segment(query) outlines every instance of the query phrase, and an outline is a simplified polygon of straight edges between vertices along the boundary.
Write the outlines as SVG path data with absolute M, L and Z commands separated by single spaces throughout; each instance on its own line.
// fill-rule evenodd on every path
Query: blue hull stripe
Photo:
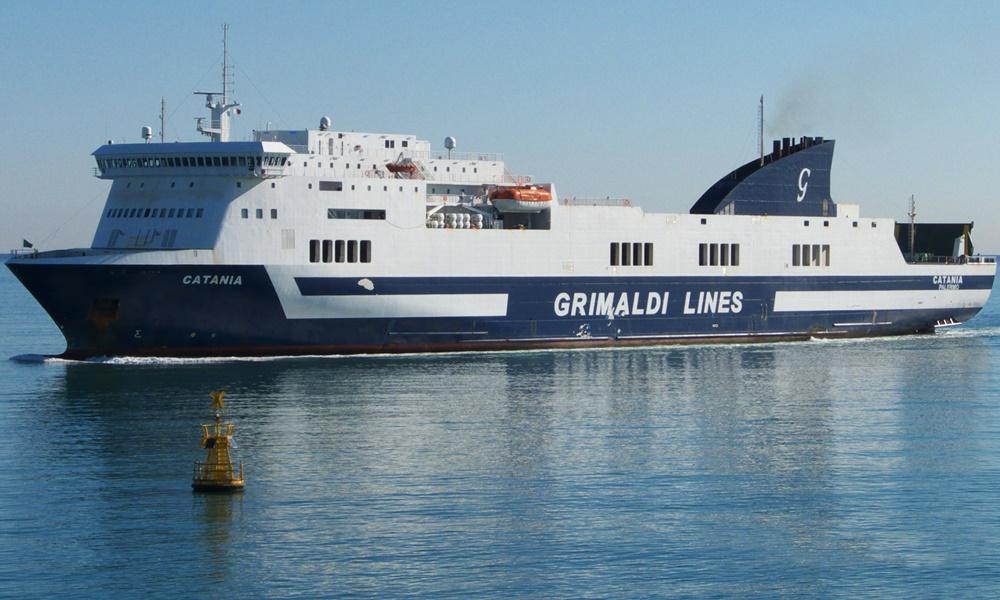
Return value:
M 299 290 L 306 296 L 343 296 L 399 294 L 507 294 L 507 316 L 487 317 L 358 318 L 288 319 L 264 266 L 139 266 L 57 265 L 26 261 L 7 264 L 52 317 L 67 339 L 66 357 L 101 355 L 223 355 L 314 354 L 439 351 L 801 339 L 810 336 L 862 336 L 928 332 L 938 323 L 964 322 L 976 314 L 980 308 L 859 311 L 773 312 L 777 291 L 858 290 L 933 290 L 939 287 L 930 277 L 676 277 L 372 278 L 372 291 L 359 286 L 356 278 L 296 278 Z M 986 290 L 992 287 L 992 276 L 964 276 L 961 290 Z M 194 284 L 192 273 L 212 277 Z M 216 275 L 228 284 L 210 283 Z M 615 318 L 607 315 L 609 304 Z

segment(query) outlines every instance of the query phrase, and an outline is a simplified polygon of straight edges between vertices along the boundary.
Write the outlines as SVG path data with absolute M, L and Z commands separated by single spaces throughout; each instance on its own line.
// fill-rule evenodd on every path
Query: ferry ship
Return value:
M 435 352 L 794 340 L 927 333 L 971 319 L 988 301 L 996 270 L 995 260 L 974 253 L 970 223 L 916 224 L 862 216 L 858 205 L 835 202 L 831 195 L 831 170 L 835 141 L 818 137 L 782 138 L 760 156 L 720 178 L 683 214 L 648 212 L 626 200 L 561 198 L 554 185 L 511 174 L 500 154 L 458 153 L 451 137 L 440 151 L 415 135 L 337 130 L 325 116 L 317 129 L 254 131 L 251 141 L 230 141 L 230 121 L 241 109 L 229 92 L 225 59 L 222 92 L 203 93 L 211 116 L 197 126 L 208 142 L 151 143 L 151 129 L 143 128 L 145 143 L 104 145 L 95 150 L 96 176 L 112 184 L 90 248 L 16 253 L 6 264 L 51 317 L 67 340 L 63 357 L 77 359 L 98 356 L 227 356 Z

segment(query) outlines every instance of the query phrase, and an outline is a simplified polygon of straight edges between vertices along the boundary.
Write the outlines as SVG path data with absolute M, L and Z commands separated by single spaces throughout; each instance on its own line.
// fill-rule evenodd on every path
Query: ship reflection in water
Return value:
M 199 594 L 207 583 L 224 583 L 228 592 L 255 595 L 318 594 L 560 596 L 600 595 L 830 593 L 846 589 L 945 591 L 972 571 L 986 587 L 1000 583 L 994 565 L 1000 490 L 991 460 L 997 456 L 996 335 L 961 334 L 865 341 L 595 351 L 354 358 L 308 358 L 250 361 L 133 361 L 129 364 L 6 365 L 35 373 L 22 403 L 10 401 L 0 430 L 13 449 L 0 455 L 10 482 L 42 467 L 44 477 L 7 487 L 0 503 L 22 538 L 45 542 L 22 546 L 7 568 L 49 573 L 41 593 L 81 582 L 106 591 L 127 591 L 139 579 L 150 589 L 181 596 Z M 235 423 L 250 485 L 241 497 L 192 497 L 188 486 L 208 389 L 228 390 L 227 416 Z

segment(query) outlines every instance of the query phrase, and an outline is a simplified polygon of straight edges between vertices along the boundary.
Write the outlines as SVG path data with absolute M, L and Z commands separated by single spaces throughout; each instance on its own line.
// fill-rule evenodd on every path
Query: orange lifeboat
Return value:
M 497 210 L 505 212 L 538 213 L 551 205 L 552 197 L 551 191 L 535 186 L 509 186 L 497 188 L 489 196 Z
M 395 162 L 386 164 L 386 168 L 391 172 L 397 174 L 401 173 L 413 176 L 417 171 L 417 165 L 412 162 Z

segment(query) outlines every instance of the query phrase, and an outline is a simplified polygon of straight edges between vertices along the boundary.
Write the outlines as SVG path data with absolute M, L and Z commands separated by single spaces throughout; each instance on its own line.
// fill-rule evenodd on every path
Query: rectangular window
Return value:
M 202 218 L 203 216 L 203 208 L 198 208 L 196 211 L 196 218 Z
M 822 245 L 822 256 L 823 266 L 830 266 L 830 245 Z
M 151 209 L 147 208 L 144 211 L 143 218 L 149 218 L 151 211 Z
M 718 266 L 718 244 L 713 243 L 709 245 L 710 249 L 710 258 L 709 262 L 710 266 Z
M 194 214 L 194 209 L 192 208 L 188 208 L 186 211 L 186 218 L 193 218 Z
M 812 245 L 812 262 L 813 266 L 820 266 L 820 262 L 821 258 L 820 253 L 820 245 Z
M 358 256 L 358 245 L 356 240 L 347 240 L 347 261 L 351 263 L 357 262 Z
M 198 158 L 197 156 L 197 166 L 201 167 L 205 166 L 205 161 L 204 157 L 199 156 Z
M 242 210 L 241 208 L 241 218 L 246 219 L 248 219 L 249 215 L 249 211 L 247 208 L 243 208 Z
M 346 257 L 345 248 L 345 244 L 344 240 L 336 240 L 335 245 L 335 262 L 340 263 L 345 262 Z
M 216 156 L 212 158 L 212 165 L 216 167 L 217 167 L 221 166 L 221 162 L 220 157 Z
M 310 240 L 309 249 L 309 259 L 311 263 L 315 263 L 319 262 L 320 256 L 320 244 L 319 240 Z
M 729 266 L 729 244 L 724 243 L 720 245 L 720 262 L 721 266 Z
M 342 191 L 343 187 L 342 182 L 338 181 L 319 181 L 319 191 Z
M 263 219 L 263 209 L 261 208 L 257 208 L 255 212 L 255 215 L 257 219 Z
M 272 220 L 278 218 L 278 213 L 277 209 L 270 209 L 270 217 Z
M 653 266 L 653 243 L 644 243 L 644 264 L 648 266 Z
M 360 243 L 360 262 L 365 263 L 370 263 L 372 258 L 371 251 L 371 240 L 362 240 Z
M 610 266 L 619 266 L 619 245 L 615 242 L 610 242 Z
M 322 245 L 322 262 L 327 263 L 332 262 L 332 247 L 333 245 L 331 240 L 323 240 Z
M 731 244 L 730 249 L 731 254 L 730 261 L 731 266 L 739 266 L 740 262 L 740 244 Z
M 706 266 L 708 263 L 708 245 L 705 243 L 701 243 L 699 246 L 699 266 Z
M 643 264 L 642 245 L 638 243 L 631 244 L 632 248 L 632 265 L 639 266 Z
M 168 218 L 174 218 L 175 216 L 175 210 L 174 208 L 170 208 L 168 212 Z
M 626 243 L 620 243 L 621 253 L 621 264 L 624 266 L 631 266 L 631 251 L 630 244 Z
M 222 157 L 221 159 L 222 163 L 221 167 L 222 166 L 228 167 L 230 164 L 229 157 Z

